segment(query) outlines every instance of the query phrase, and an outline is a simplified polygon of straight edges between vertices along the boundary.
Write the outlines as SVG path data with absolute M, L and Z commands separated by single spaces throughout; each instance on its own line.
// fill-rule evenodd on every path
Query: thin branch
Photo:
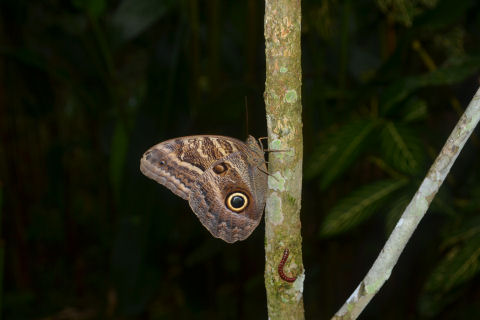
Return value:
M 397 262 L 399 257 L 417 226 L 425 214 L 428 208 L 464 145 L 478 123 L 480 118 L 480 89 L 479 89 L 455 127 L 440 153 L 411 201 L 405 210 L 373 265 L 365 277 L 360 283 L 353 293 L 332 319 L 356 319 L 374 296 L 389 278 L 393 268 Z

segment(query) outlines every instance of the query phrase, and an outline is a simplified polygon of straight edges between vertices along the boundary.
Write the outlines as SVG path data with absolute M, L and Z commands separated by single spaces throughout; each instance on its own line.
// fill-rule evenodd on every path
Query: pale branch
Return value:
M 426 212 L 428 208 L 464 145 L 478 123 L 480 118 L 480 88 L 474 96 L 469 105 L 453 130 L 451 134 L 416 193 L 402 215 L 376 260 L 367 274 L 349 298 L 332 319 L 356 319 L 374 296 L 389 278 L 393 269 L 408 241 Z

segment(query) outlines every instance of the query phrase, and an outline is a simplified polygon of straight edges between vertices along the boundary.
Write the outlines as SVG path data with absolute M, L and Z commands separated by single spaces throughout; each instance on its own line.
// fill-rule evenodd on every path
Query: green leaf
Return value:
M 474 1 L 470 0 L 442 0 L 431 10 L 426 11 L 416 18 L 414 22 L 414 28 L 418 28 L 427 29 L 431 32 L 437 29 L 442 28 L 449 26 L 457 21 L 462 18 L 466 11 L 473 5 Z
M 460 225 L 456 226 L 455 231 L 452 232 L 451 228 L 447 229 L 448 234 L 443 235 L 444 240 L 440 247 L 442 249 L 449 248 L 460 245 L 465 242 L 468 242 L 472 238 L 480 235 L 480 216 L 476 215 L 472 215 L 467 218 L 460 221 Z
M 426 8 L 435 6 L 437 1 L 438 0 L 410 0 L 406 1 L 402 0 L 377 0 L 376 3 L 385 14 L 388 14 L 389 18 L 407 27 L 410 27 L 414 18 L 423 12 Z
M 365 119 L 352 122 L 345 125 L 336 132 L 328 137 L 313 153 L 312 157 L 308 161 L 306 166 L 305 173 L 307 179 L 315 177 L 322 174 L 319 186 L 323 189 L 327 188 L 332 182 L 343 174 L 364 150 L 370 140 L 370 134 L 376 126 L 378 122 L 374 119 Z
M 383 203 L 398 190 L 409 182 L 405 179 L 397 180 L 384 180 L 375 182 L 359 188 L 343 199 L 328 213 L 320 229 L 320 236 L 324 237 L 328 237 L 342 233 L 347 231 L 358 225 L 370 217 L 374 213 L 376 208 Z
M 430 86 L 451 85 L 459 82 L 463 80 L 471 75 L 476 73 L 480 68 L 480 56 L 466 56 L 461 59 L 457 59 L 456 61 L 452 61 L 451 64 L 444 66 L 418 78 L 418 82 L 419 86 L 423 87 Z
M 440 312 L 445 305 L 453 299 L 458 288 L 479 273 L 480 269 L 480 231 L 477 227 L 477 232 L 466 241 L 451 248 L 426 281 L 420 301 L 421 309 L 423 313 L 430 315 L 434 315 Z
M 428 113 L 428 109 L 426 101 L 419 99 L 415 97 L 415 98 L 411 99 L 407 102 L 403 108 L 402 112 L 403 116 L 403 121 L 407 123 L 423 120 L 427 118 Z
M 415 174 L 420 172 L 423 167 L 425 157 L 422 144 L 417 134 L 407 127 L 389 121 L 385 123 L 384 127 L 381 133 L 381 151 L 385 159 L 391 166 L 400 171 L 409 174 Z
M 322 173 L 330 162 L 334 155 L 338 153 L 338 146 L 334 142 L 334 135 L 328 138 L 315 148 L 311 155 L 308 159 L 305 165 L 304 173 L 305 179 L 310 179 L 314 178 Z
M 462 81 L 469 76 L 476 73 L 480 68 L 480 56 L 466 56 L 451 63 L 451 64 L 435 70 L 429 73 L 422 75 L 402 78 L 386 88 L 380 98 L 380 106 L 381 114 L 384 115 L 388 114 L 392 108 L 407 98 L 414 92 L 420 88 L 430 86 L 450 85 Z

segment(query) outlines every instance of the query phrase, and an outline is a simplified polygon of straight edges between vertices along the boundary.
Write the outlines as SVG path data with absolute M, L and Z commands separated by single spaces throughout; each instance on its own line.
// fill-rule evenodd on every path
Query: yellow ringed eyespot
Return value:
M 240 192 L 236 192 L 232 193 L 227 197 L 226 204 L 228 208 L 229 209 L 237 213 L 243 211 L 248 205 L 248 198 L 244 193 Z

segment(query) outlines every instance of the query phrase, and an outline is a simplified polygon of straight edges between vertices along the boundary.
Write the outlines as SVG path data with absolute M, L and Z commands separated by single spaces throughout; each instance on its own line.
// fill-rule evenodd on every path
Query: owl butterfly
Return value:
M 262 217 L 266 199 L 267 181 L 267 169 L 264 157 L 264 151 L 260 143 L 250 135 L 245 142 L 230 137 L 210 135 L 201 135 L 176 138 L 162 142 L 152 147 L 144 153 L 140 163 L 140 169 L 143 174 L 168 188 L 175 194 L 188 201 L 191 208 L 202 224 L 212 235 L 229 243 L 246 239 L 258 225 Z

